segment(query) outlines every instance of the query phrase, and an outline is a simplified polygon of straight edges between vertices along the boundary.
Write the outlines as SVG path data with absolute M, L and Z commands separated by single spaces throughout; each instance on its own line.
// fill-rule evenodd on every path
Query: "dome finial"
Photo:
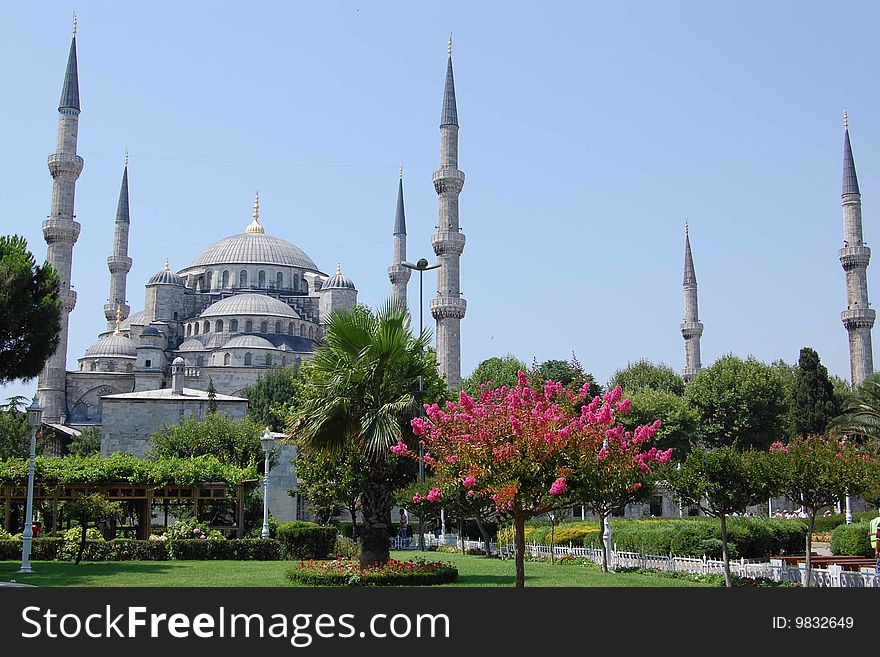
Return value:
M 127 146 L 125 147 L 124 156 L 124 166 L 127 168 L 129 161 L 129 155 Z
M 167 256 L 166 255 L 165 260 L 164 271 L 170 271 L 169 260 Z
M 688 221 L 686 217 L 684 224 L 685 223 L 685 229 L 686 237 L 688 234 Z
M 401 162 L 400 165 L 399 172 L 399 176 L 402 181 L 403 175 L 403 162 Z
M 848 117 L 847 110 L 848 109 L 844 108 L 844 124 L 845 130 L 848 130 Z
M 75 12 L 73 12 L 73 26 L 72 33 L 73 37 L 75 37 L 77 32 L 77 17 Z
M 448 54 L 451 58 L 452 50 L 452 33 L 450 32 L 448 40 Z
M 117 303 L 116 312 L 116 325 L 115 330 L 113 335 L 118 336 L 122 335 L 120 330 L 120 326 L 122 321 L 122 314 L 121 307 Z
M 259 221 L 259 193 L 257 190 L 253 206 L 253 210 L 252 221 L 245 231 L 247 233 L 259 233 L 261 234 L 265 232 Z
M 341 263 L 338 262 L 337 264 L 336 273 L 337 275 L 341 274 Z

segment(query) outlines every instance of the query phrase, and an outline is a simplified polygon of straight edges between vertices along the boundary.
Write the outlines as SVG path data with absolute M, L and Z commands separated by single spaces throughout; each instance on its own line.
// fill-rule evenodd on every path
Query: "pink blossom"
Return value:
M 420 436 L 425 435 L 428 425 L 428 423 L 422 418 L 413 418 L 411 421 L 411 425 L 415 436 Z
M 787 452 L 788 448 L 780 441 L 776 441 L 770 445 L 770 453 L 779 452 Z
M 609 391 L 605 394 L 605 401 L 609 404 L 613 404 L 622 398 L 622 389 L 620 384 L 613 389 Z
M 398 456 L 402 456 L 406 454 L 408 450 L 406 444 L 402 442 L 399 442 L 394 445 L 392 445 L 390 449 L 394 454 Z
M 603 446 L 599 451 L 597 454 L 597 460 L 601 461 L 607 458 L 609 452 L 608 448 Z
M 550 495 L 554 495 L 554 496 L 563 494 L 567 491 L 566 478 L 564 477 L 558 477 L 553 483 L 550 488 Z
M 467 497 L 473 497 L 474 493 L 474 491 L 472 490 L 468 490 L 466 494 Z
M 423 499 L 421 495 L 417 494 L 412 497 L 412 502 L 417 505 L 421 503 Z
M 616 408 L 618 412 L 625 413 L 629 413 L 631 406 L 631 399 L 627 398 L 628 399 L 624 399 L 616 404 Z
M 476 483 L 476 478 L 473 476 L 468 476 L 468 477 L 464 479 L 462 483 L 463 487 L 467 488 L 468 489 L 473 487 Z
M 449 464 L 453 464 L 453 465 L 457 462 L 458 458 L 457 455 L 452 454 L 454 455 L 450 455 L 446 456 L 444 460 Z
M 193 534 L 197 536 L 201 534 L 201 530 L 198 528 L 194 528 L 192 532 Z
M 427 493 L 426 498 L 429 502 L 437 502 L 441 497 L 441 489 L 434 487 Z

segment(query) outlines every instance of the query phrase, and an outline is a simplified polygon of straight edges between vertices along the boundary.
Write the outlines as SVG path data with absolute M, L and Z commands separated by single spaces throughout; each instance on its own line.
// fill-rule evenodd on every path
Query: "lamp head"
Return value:
M 274 439 L 271 434 L 269 427 L 267 426 L 264 431 L 263 435 L 261 437 L 261 444 L 264 452 L 268 452 L 271 448 L 274 441 Z
M 29 429 L 32 431 L 40 426 L 43 410 L 38 401 L 36 393 L 33 398 L 32 403 L 27 409 L 27 420 Z
M 423 270 L 427 268 L 429 263 L 428 263 L 427 259 L 423 258 L 420 258 L 416 264 L 416 265 L 418 269 Z

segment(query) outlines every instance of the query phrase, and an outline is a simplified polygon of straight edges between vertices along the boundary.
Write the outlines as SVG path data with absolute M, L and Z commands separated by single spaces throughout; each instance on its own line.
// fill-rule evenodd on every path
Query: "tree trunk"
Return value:
M 732 587 L 732 582 L 730 570 L 728 542 L 728 536 L 726 519 L 726 515 L 720 515 L 722 535 L 722 550 L 724 569 L 725 586 L 729 588 Z
M 481 518 L 480 514 L 476 514 L 475 517 L 477 526 L 481 536 L 485 544 L 485 550 L 486 556 L 491 556 L 490 542 L 490 538 Z
M 463 556 L 466 552 L 465 545 L 465 539 L 463 530 L 464 526 L 464 521 L 462 517 L 459 517 L 457 524 L 458 530 L 461 553 Z
M 358 536 L 357 527 L 357 507 L 356 502 L 346 508 L 349 512 L 352 520 L 352 527 L 351 536 L 352 540 L 357 540 Z
M 377 468 L 373 466 L 371 470 L 362 498 L 362 513 L 364 524 L 360 537 L 361 547 L 360 564 L 362 568 L 386 564 L 390 557 L 390 540 L 389 529 L 391 521 L 391 514 L 393 490 L 384 476 L 384 468 Z
M 525 517 L 520 512 L 514 515 L 515 534 L 514 538 L 515 542 L 515 549 L 516 575 L 515 588 L 524 588 L 524 562 L 525 540 L 525 529 L 524 531 Z
M 554 555 L 555 549 L 555 521 L 551 520 L 550 543 L 550 562 L 552 566 L 555 562 Z
M 81 525 L 81 539 L 77 555 L 75 562 L 75 566 L 79 564 L 82 558 L 86 544 L 87 536 L 87 525 L 84 521 Z
M 608 565 L 609 557 L 604 535 L 606 513 L 599 512 L 600 541 L 602 548 L 602 569 L 605 574 L 609 571 Z
M 815 520 L 818 509 L 816 509 L 811 511 L 807 534 L 806 535 L 806 544 L 805 567 L 804 581 L 803 585 L 808 587 L 810 585 L 811 575 L 811 559 L 812 537 L 814 529 Z

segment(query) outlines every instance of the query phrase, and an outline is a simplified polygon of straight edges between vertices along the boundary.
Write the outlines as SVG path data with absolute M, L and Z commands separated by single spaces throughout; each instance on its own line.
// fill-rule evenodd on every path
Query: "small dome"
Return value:
M 86 350 L 84 357 L 104 357 L 127 358 L 137 358 L 137 353 L 136 348 L 132 340 L 122 335 L 112 334 L 99 339 Z
M 288 305 L 278 300 L 268 296 L 259 294 L 238 294 L 216 302 L 203 311 L 201 318 L 249 315 L 256 316 L 274 316 L 299 319 L 298 314 Z
M 151 326 L 146 326 L 141 333 L 141 336 L 161 336 L 161 333 L 155 327 Z
M 170 270 L 167 258 L 166 260 L 164 269 L 157 273 L 149 279 L 148 284 L 149 285 L 159 284 L 170 285 L 184 286 L 184 279 Z
M 223 345 L 223 349 L 232 348 L 265 349 L 275 349 L 276 347 L 270 342 L 264 338 L 253 335 L 242 335 L 233 338 Z
M 336 273 L 325 280 L 321 288 L 322 289 L 356 289 L 352 280 L 348 277 L 342 274 L 340 265 L 338 263 Z
M 184 358 L 183 358 L 179 356 L 172 361 L 172 365 L 175 366 L 185 366 L 186 363 Z
M 178 351 L 190 352 L 199 351 L 206 351 L 206 349 L 201 342 L 195 339 L 190 339 L 185 341 L 178 347 Z

